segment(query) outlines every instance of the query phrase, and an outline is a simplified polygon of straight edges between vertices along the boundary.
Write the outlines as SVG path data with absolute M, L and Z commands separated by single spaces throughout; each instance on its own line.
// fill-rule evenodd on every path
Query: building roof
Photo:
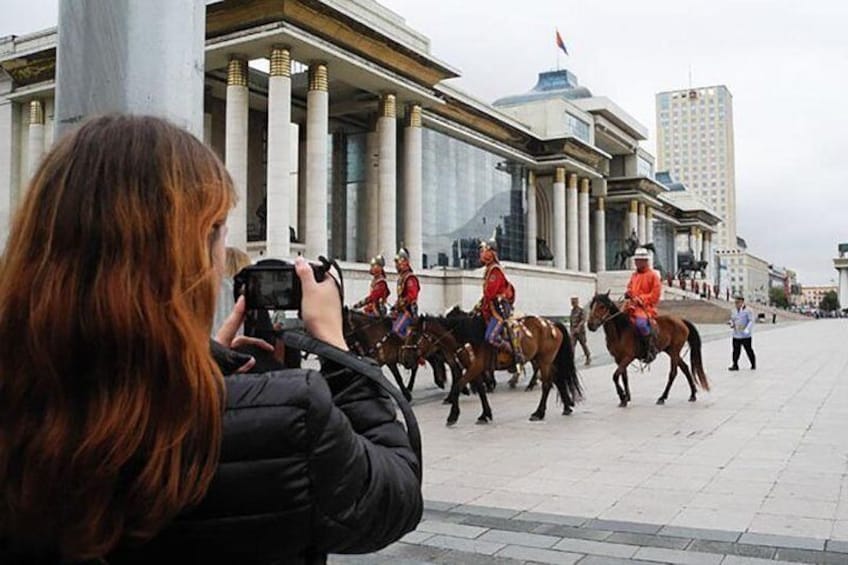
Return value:
M 537 84 L 527 93 L 500 98 L 493 103 L 494 106 L 510 106 L 551 99 L 563 99 L 570 100 L 593 97 L 588 88 L 579 85 L 576 76 L 566 69 L 539 73 Z
M 659 182 L 667 187 L 669 191 L 674 192 L 686 191 L 687 187 L 683 184 L 675 180 L 669 171 L 657 171 L 655 174 L 655 179 Z
M 737 236 L 736 241 L 738 249 L 747 250 L 747 244 L 745 240 L 741 237 Z

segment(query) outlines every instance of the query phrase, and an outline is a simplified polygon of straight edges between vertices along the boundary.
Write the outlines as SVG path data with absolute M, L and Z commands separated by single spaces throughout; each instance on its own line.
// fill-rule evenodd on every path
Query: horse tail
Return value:
M 574 354 L 568 332 L 565 326 L 562 322 L 556 322 L 555 325 L 559 330 L 563 337 L 561 344 L 554 361 L 554 380 L 557 387 L 568 392 L 574 405 L 583 398 L 583 392 L 574 362 Z
M 703 390 L 709 391 L 710 387 L 703 366 L 701 350 L 702 343 L 701 338 L 695 326 L 689 321 L 684 319 L 683 322 L 689 330 L 688 343 L 690 347 L 690 359 L 693 373 L 694 373 L 698 382 Z

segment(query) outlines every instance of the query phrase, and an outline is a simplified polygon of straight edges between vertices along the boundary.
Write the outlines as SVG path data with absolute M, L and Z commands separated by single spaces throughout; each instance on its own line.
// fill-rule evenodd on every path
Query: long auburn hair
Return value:
M 0 539 L 19 551 L 47 553 L 68 561 L 102 557 L 119 544 L 148 540 L 182 509 L 202 500 L 214 473 L 219 455 L 223 412 L 223 380 L 210 356 L 209 339 L 219 281 L 211 251 L 235 199 L 233 184 L 223 165 L 208 148 L 189 134 L 158 118 L 110 115 L 91 120 L 53 146 L 35 174 L 15 218 L 0 269 Z

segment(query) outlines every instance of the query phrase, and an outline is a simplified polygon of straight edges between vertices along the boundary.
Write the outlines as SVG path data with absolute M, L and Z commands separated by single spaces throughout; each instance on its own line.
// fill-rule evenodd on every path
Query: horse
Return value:
M 638 334 L 628 315 L 611 300 L 608 293 L 597 293 L 590 303 L 590 312 L 586 326 L 593 332 L 602 326 L 606 335 L 606 346 L 618 366 L 612 376 L 620 402 L 619 407 L 626 407 L 631 398 L 627 373 L 628 365 L 639 357 L 641 348 Z M 660 405 L 665 403 L 679 367 L 686 377 L 690 388 L 689 402 L 696 401 L 696 382 L 705 391 L 711 390 L 703 367 L 700 336 L 695 326 L 687 320 L 672 316 L 662 315 L 657 317 L 657 347 L 660 352 L 665 352 L 670 358 L 671 364 L 667 385 L 656 403 Z M 685 343 L 689 344 L 692 372 L 681 356 L 681 351 Z M 623 381 L 623 388 L 619 382 L 620 377 Z M 693 371 L 697 378 L 693 378 Z
M 349 346 L 360 355 L 373 358 L 378 364 L 387 366 L 394 377 L 404 397 L 410 401 L 418 366 L 416 362 L 412 367 L 409 383 L 405 385 L 399 370 L 397 366 L 401 359 L 404 345 L 403 340 L 392 332 L 392 319 L 385 317 L 372 317 L 360 312 L 345 307 L 343 311 L 343 327 L 344 337 Z M 443 389 L 446 381 L 446 374 L 443 361 L 437 357 L 431 357 L 426 359 L 433 366 L 434 380 L 436 385 Z
M 494 348 L 484 340 L 485 323 L 480 316 L 448 317 L 422 316 L 412 324 L 412 332 L 406 343 L 417 347 L 420 355 L 435 347 L 442 348 L 447 359 L 453 356 L 466 368 L 460 380 L 453 382 L 450 393 L 451 409 L 446 422 L 449 427 L 457 423 L 460 412 L 459 405 L 459 391 L 468 383 L 478 382 L 478 389 L 483 411 L 477 420 L 477 424 L 488 424 L 493 418 L 485 388 L 480 381 L 489 368 L 504 369 L 514 364 L 513 355 Z M 544 420 L 548 395 L 552 386 L 557 386 L 563 405 L 563 415 L 570 414 L 575 403 L 582 399 L 582 390 L 574 363 L 574 356 L 565 326 L 534 316 L 526 316 L 520 320 L 519 337 L 521 348 L 526 359 L 539 369 L 543 385 L 539 406 L 530 417 L 531 421 Z
M 633 257 L 637 248 L 641 247 L 651 252 L 656 256 L 656 250 L 654 244 L 649 242 L 642 244 L 639 243 L 638 239 L 629 238 L 625 241 L 626 247 L 615 254 L 614 259 L 614 263 L 622 270 L 626 268 L 626 260 Z M 654 266 L 657 266 L 656 261 Z

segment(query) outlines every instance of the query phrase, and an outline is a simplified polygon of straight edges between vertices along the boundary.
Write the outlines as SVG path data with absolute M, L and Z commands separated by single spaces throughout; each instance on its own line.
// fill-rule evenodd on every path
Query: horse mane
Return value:
M 600 293 L 594 296 L 590 305 L 590 311 L 596 302 L 598 302 L 607 309 L 610 314 L 614 316 L 611 320 L 618 330 L 621 332 L 628 329 L 632 325 L 628 316 L 623 314 L 619 315 L 620 309 L 609 296 L 609 293 L 600 294 Z
M 480 345 L 485 343 L 485 335 L 486 325 L 482 317 L 478 316 L 472 316 L 467 313 L 458 314 L 455 309 L 451 311 L 450 316 L 420 316 L 421 322 L 435 322 L 453 334 L 458 343 L 470 343 L 473 345 Z

